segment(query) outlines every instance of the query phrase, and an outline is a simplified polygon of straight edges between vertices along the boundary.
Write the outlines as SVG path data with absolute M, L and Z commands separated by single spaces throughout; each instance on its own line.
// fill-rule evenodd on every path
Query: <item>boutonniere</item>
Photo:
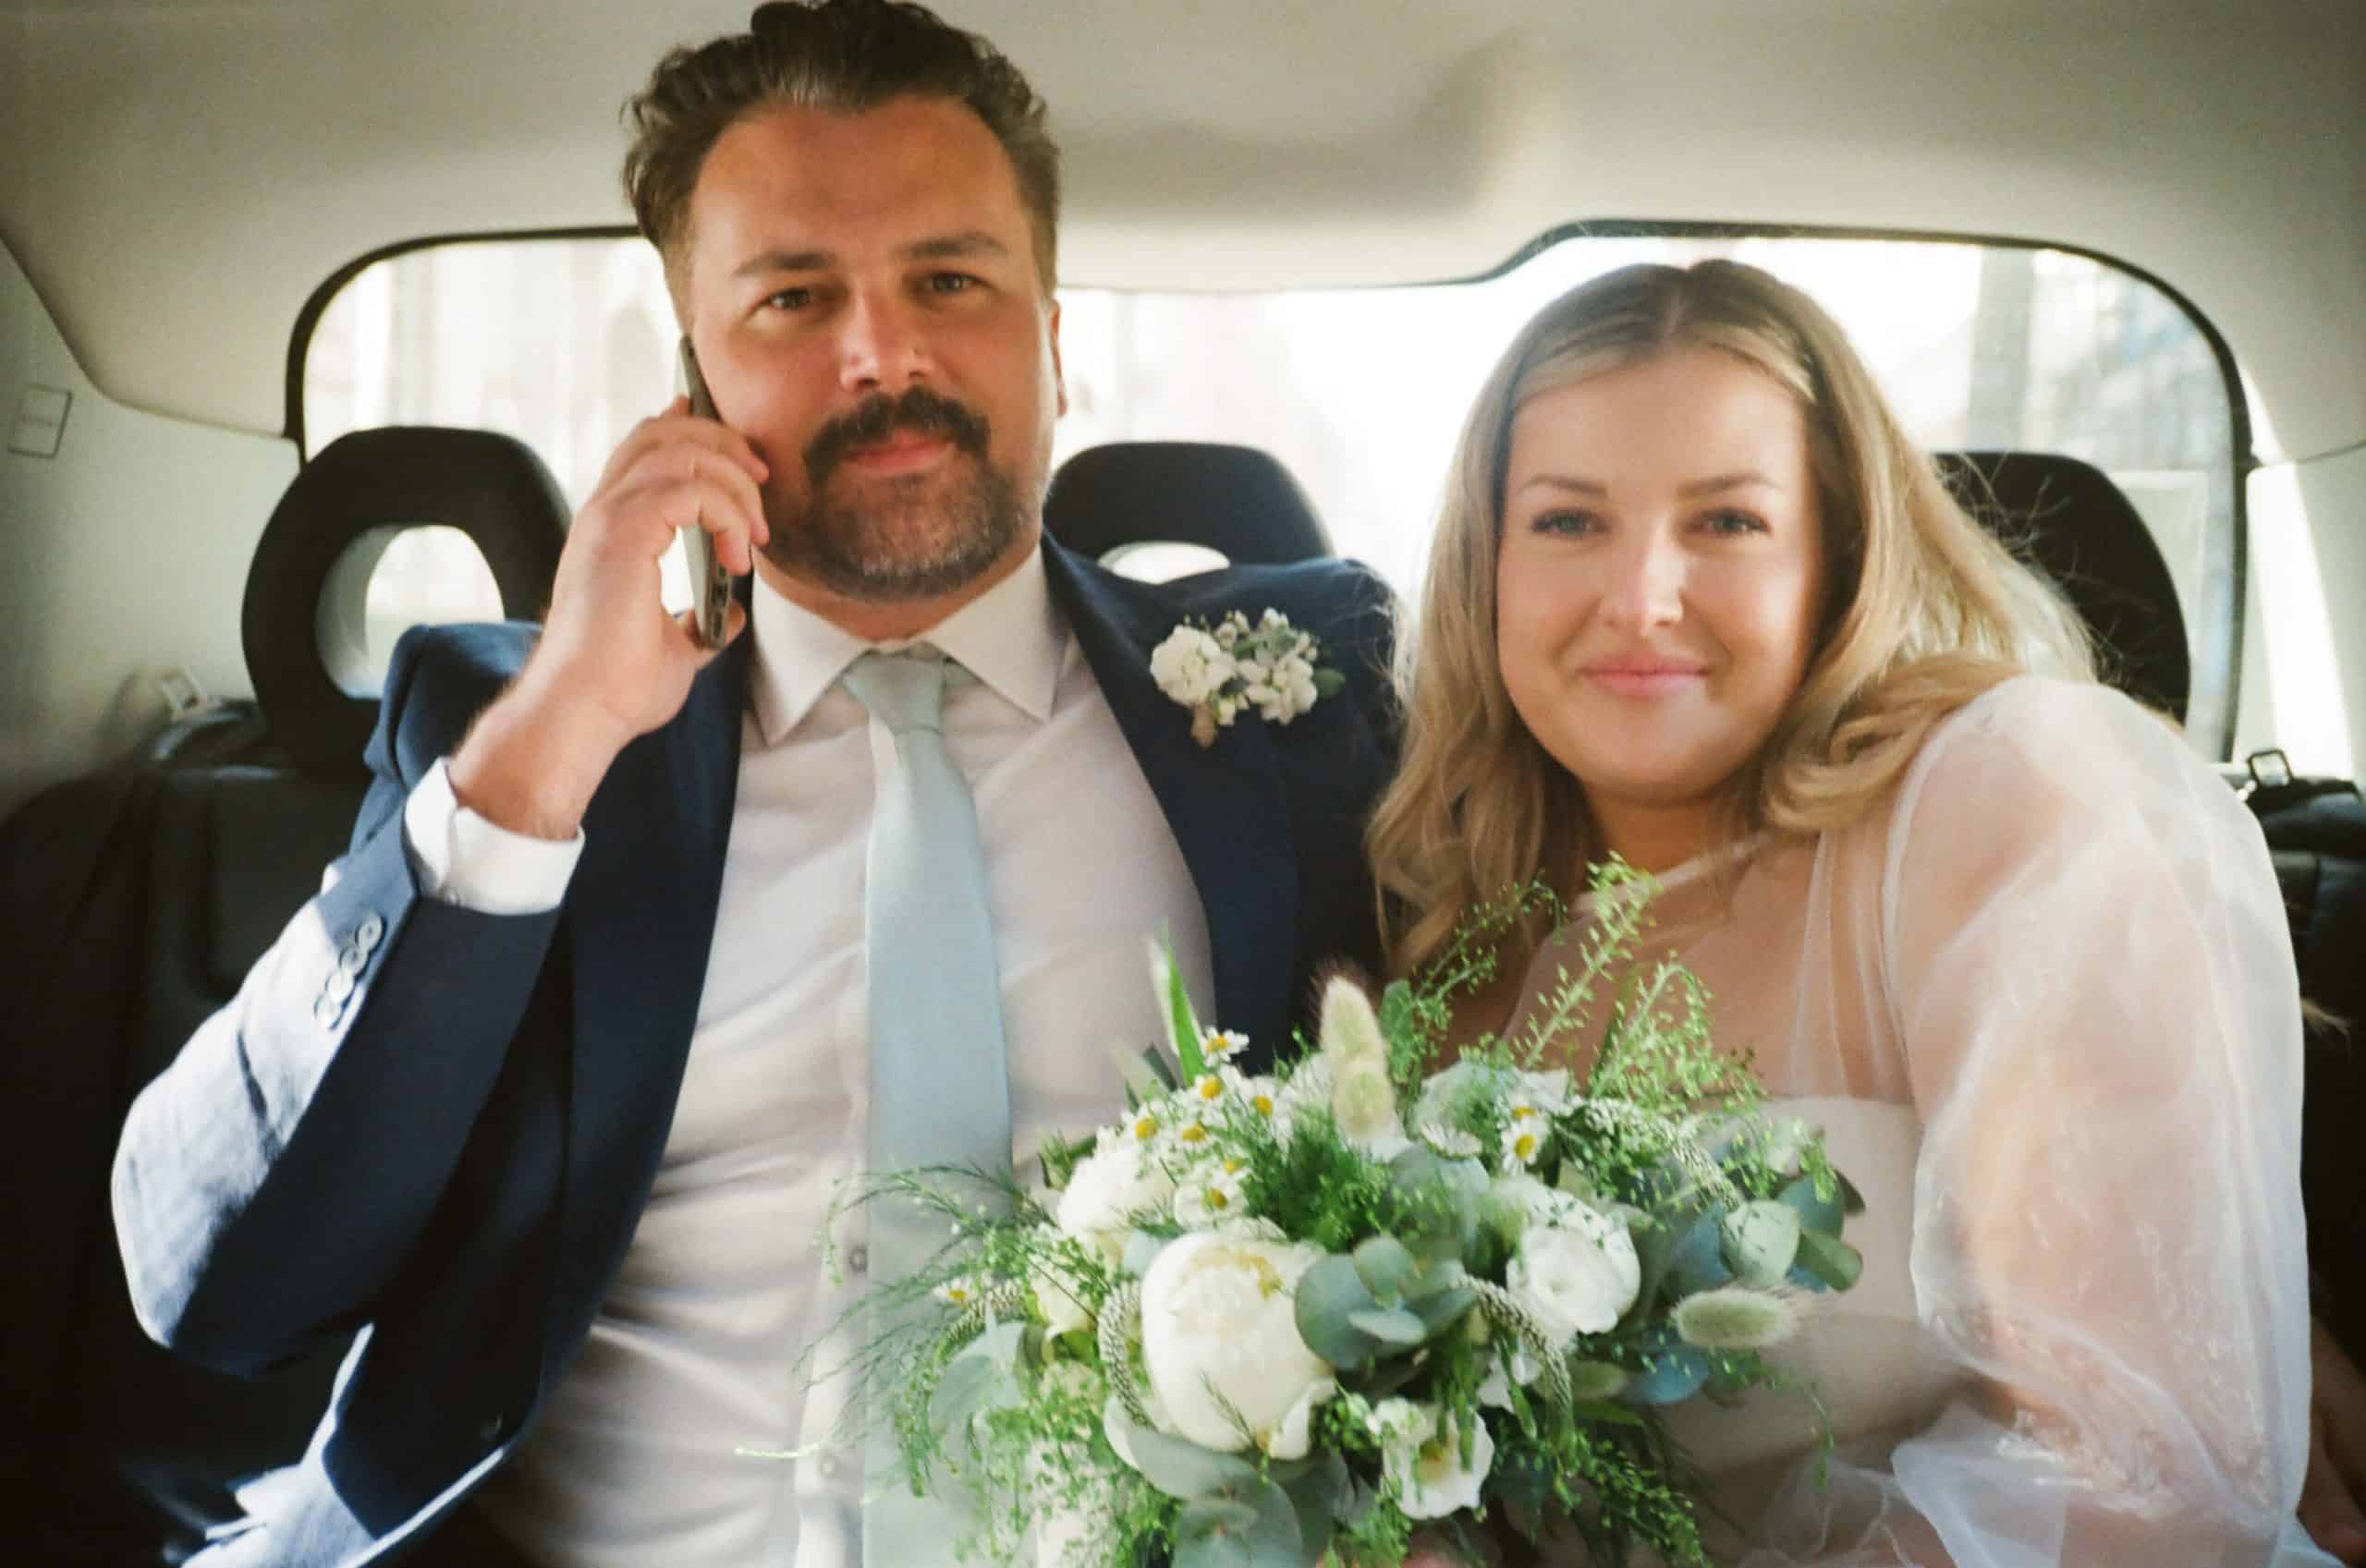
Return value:
M 1268 608 L 1253 626 L 1243 612 L 1234 611 L 1214 626 L 1187 620 L 1153 650 L 1150 668 L 1159 689 L 1192 712 L 1191 737 L 1203 748 L 1213 745 L 1220 728 L 1230 726 L 1242 710 L 1252 707 L 1261 718 L 1284 725 L 1344 687 L 1345 680 L 1335 670 L 1321 667 L 1321 645 L 1311 635 L 1297 630 L 1278 611 Z

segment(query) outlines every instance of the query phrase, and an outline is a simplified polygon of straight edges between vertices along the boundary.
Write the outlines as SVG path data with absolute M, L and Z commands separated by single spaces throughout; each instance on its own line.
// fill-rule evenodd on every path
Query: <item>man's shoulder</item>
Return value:
M 416 626 L 401 635 L 390 659 L 382 698 L 381 735 L 393 735 L 406 753 L 417 753 L 431 760 L 454 749 L 471 721 L 518 675 L 539 638 L 540 627 L 528 623 L 502 622 Z
M 1278 565 L 1237 565 L 1165 582 L 1134 584 L 1138 596 L 1176 624 L 1204 621 L 1212 624 L 1237 611 L 1255 622 L 1269 609 L 1283 614 L 1295 626 L 1331 644 L 1385 646 L 1394 626 L 1395 599 L 1386 582 L 1368 565 L 1351 559 L 1321 558 Z

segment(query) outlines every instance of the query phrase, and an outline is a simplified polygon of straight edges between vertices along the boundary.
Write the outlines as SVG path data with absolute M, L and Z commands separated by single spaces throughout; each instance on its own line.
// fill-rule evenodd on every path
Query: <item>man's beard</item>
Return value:
M 984 418 L 952 399 L 915 385 L 899 397 L 877 395 L 821 428 L 803 451 L 807 497 L 802 507 L 781 514 L 767 507 L 771 535 L 763 553 L 776 566 L 846 597 L 870 602 L 897 602 L 935 597 L 967 587 L 1006 553 L 1028 528 L 1018 484 L 988 461 L 989 431 Z M 830 494 L 830 484 L 850 454 L 905 432 L 947 440 L 957 451 L 953 460 L 927 472 L 860 480 L 867 492 L 860 500 Z

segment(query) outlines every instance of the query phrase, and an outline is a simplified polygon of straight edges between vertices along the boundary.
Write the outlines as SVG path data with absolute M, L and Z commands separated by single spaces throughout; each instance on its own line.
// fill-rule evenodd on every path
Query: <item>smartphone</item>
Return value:
M 688 563 L 691 590 L 691 630 L 695 640 L 703 648 L 718 648 L 725 642 L 733 588 L 731 573 L 715 547 L 713 536 L 702 528 L 694 526 L 679 529 Z M 691 415 L 710 419 L 718 419 L 688 335 L 680 339 L 680 359 Z

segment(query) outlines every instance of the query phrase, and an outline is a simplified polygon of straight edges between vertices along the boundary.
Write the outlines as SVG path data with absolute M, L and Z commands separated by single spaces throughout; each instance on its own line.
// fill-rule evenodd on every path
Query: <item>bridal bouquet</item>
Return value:
M 1657 1415 L 1672 1404 L 1783 1382 L 1763 1353 L 1797 1330 L 1814 1293 L 1853 1284 L 1860 1260 L 1840 1234 L 1858 1200 L 1807 1126 L 1765 1116 L 1747 1064 L 1713 1049 L 1700 985 L 1674 964 L 1643 970 L 1614 995 L 1597 1064 L 1582 1083 L 1542 1064 L 1552 1043 L 1581 1020 L 1639 930 L 1646 881 L 1616 867 L 1596 875 L 1597 921 L 1575 967 L 1516 1039 L 1485 1039 L 1432 1076 L 1455 996 L 1489 977 L 1494 941 L 1536 895 L 1499 900 L 1420 984 L 1392 984 L 1375 1002 L 1351 978 L 1329 982 L 1312 1051 L 1270 1076 L 1239 1071 L 1240 1038 L 1202 1027 L 1165 955 L 1153 961 L 1179 1074 L 1137 1074 L 1125 1121 L 1044 1153 L 1046 1189 L 983 1206 L 957 1197 L 944 1173 L 894 1173 L 869 1191 L 935 1206 L 951 1237 L 929 1270 L 872 1293 L 896 1328 L 872 1340 L 862 1371 L 901 1453 L 915 1489 L 965 1488 L 976 1505 L 965 1557 L 1009 1564 L 1029 1546 L 1045 1568 L 1171 1561 L 1179 1568 L 1396 1564 L 1417 1528 L 1455 1535 L 1488 1513 L 1531 1539 L 1573 1532 L 1608 1562 L 1647 1544 L 1671 1563 L 1704 1562 L 1692 1501 Z

